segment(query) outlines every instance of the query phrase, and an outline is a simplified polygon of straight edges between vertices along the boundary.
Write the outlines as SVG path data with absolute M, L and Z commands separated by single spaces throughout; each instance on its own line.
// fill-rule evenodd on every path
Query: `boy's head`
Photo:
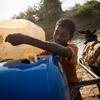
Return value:
M 63 18 L 63 19 L 58 20 L 56 24 L 55 30 L 53 36 L 54 41 L 62 45 L 66 45 L 68 41 L 72 39 L 74 31 L 75 31 L 75 25 L 71 20 Z

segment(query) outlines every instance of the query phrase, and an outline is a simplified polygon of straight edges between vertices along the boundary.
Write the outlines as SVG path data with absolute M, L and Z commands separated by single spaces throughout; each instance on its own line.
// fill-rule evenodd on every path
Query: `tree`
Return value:
M 43 5 L 41 6 L 41 10 L 40 10 L 42 14 L 46 15 L 43 17 L 43 18 L 50 22 L 53 21 L 59 20 L 57 19 L 60 18 L 62 14 L 61 4 L 59 0 L 41 0 L 42 3 L 43 1 Z
M 26 10 L 27 11 L 21 12 L 20 11 L 19 15 L 15 15 L 11 18 L 14 19 L 21 19 L 21 18 L 29 20 L 33 22 L 36 22 L 38 20 L 37 11 L 37 7 L 34 6 L 34 7 L 29 6 Z
M 44 29 L 47 34 L 46 35 L 48 38 L 49 40 L 49 36 L 51 39 L 52 34 L 48 34 L 51 33 L 53 33 L 54 27 L 57 20 L 61 17 L 63 12 L 62 13 L 61 4 L 59 0 L 41 0 L 41 3 L 40 1 L 39 5 L 31 7 L 30 6 L 25 10 L 27 11 L 22 12 L 18 15 L 14 15 L 13 18 L 13 19 L 18 18 L 16 19 L 23 18 L 29 20 L 39 25 Z

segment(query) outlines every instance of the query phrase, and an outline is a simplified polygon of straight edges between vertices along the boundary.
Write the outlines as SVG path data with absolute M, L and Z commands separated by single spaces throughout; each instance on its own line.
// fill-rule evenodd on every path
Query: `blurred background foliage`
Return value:
M 27 19 L 39 25 L 44 29 L 46 33 L 46 38 L 47 38 L 47 40 L 50 40 L 52 38 L 52 34 L 55 27 L 56 22 L 59 18 L 61 18 L 61 17 L 67 17 L 73 20 L 77 24 L 78 27 L 81 27 L 82 25 L 84 26 L 84 25 L 86 25 L 90 23 L 92 25 L 94 23 L 98 22 L 99 19 L 98 18 L 100 18 L 100 14 L 99 13 L 100 12 L 100 2 L 96 0 L 89 0 L 89 1 L 86 1 L 86 3 L 84 5 L 77 4 L 72 8 L 70 10 L 62 11 L 61 4 L 62 2 L 59 1 L 59 0 L 41 0 L 41 2 L 37 6 L 36 5 L 32 7 L 32 6 L 28 6 L 27 9 L 24 12 L 21 12 L 18 15 L 15 15 L 12 17 L 12 19 L 20 19 L 21 18 Z M 83 20 L 87 18 L 87 20 L 89 20 L 89 16 L 93 16 L 94 19 L 92 19 L 93 20 L 95 21 L 92 24 L 90 22 L 91 22 L 91 19 L 90 19 L 90 22 L 87 21 L 86 23 L 84 22 L 85 20 Z M 99 17 L 97 18 L 94 17 L 95 15 Z M 77 21 L 77 18 L 78 18 L 78 21 Z M 81 23 L 83 21 L 84 23 Z M 97 25 L 94 25 L 97 26 Z M 99 14 L 99 15 L 98 15 Z M 88 17 L 88 18 L 87 17 Z M 85 24 L 84 23 L 85 23 Z M 83 25 L 84 24 L 84 25 Z M 94 26 L 93 26 L 94 27 Z M 87 28 L 88 28 L 88 27 Z

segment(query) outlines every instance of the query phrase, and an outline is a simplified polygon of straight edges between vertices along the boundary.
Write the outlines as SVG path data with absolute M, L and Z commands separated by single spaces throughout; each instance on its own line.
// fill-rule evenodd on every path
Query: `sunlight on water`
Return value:
M 80 58 L 84 47 L 84 40 L 78 39 L 76 40 L 75 41 L 76 45 L 77 43 L 78 49 L 78 58 Z

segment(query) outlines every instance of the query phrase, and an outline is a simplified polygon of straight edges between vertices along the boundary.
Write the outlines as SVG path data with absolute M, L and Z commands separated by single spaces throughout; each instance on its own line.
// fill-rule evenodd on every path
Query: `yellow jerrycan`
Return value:
M 30 56 L 34 56 L 33 57 L 41 53 L 42 51 L 43 53 L 43 50 L 36 47 L 35 47 L 28 45 L 25 44 L 17 46 L 12 46 L 11 44 L 4 41 L 7 35 L 15 33 L 21 33 L 35 38 L 45 41 L 45 33 L 43 29 L 39 26 L 27 20 L 23 19 L 14 19 L 10 20 L 4 20 L 0 21 L 0 58 L 7 59 L 20 59 L 25 58 Z

